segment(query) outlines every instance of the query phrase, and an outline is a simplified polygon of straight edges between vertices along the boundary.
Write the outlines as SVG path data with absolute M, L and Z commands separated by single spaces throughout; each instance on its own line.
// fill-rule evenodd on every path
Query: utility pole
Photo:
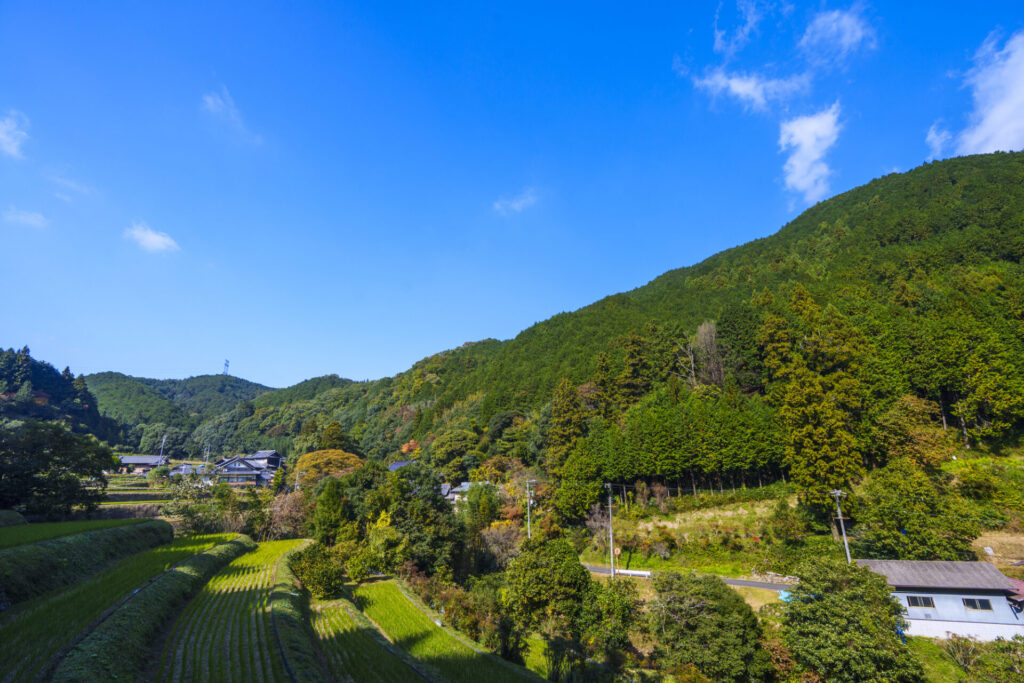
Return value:
M 843 491 L 837 489 L 831 491 L 830 494 L 835 498 L 837 506 L 837 514 L 840 524 L 844 545 L 847 562 L 852 563 L 845 527 L 840 504 L 840 499 L 846 495 Z
M 531 515 L 531 510 L 533 502 L 532 496 L 531 485 L 535 484 L 537 480 L 528 480 L 526 483 L 527 503 L 526 501 L 527 508 L 528 538 L 532 538 Z
M 612 483 L 606 483 L 604 484 L 608 491 L 608 510 L 609 522 L 608 526 L 609 536 L 609 544 L 610 572 L 613 578 L 615 575 L 614 542 L 612 522 L 612 508 L 613 500 Z
M 167 437 L 166 433 L 162 439 L 160 450 L 160 456 L 162 459 L 165 444 Z

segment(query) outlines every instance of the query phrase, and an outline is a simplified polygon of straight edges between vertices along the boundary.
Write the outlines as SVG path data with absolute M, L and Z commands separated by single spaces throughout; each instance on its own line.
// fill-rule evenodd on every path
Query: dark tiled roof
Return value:
M 961 589 L 996 590 L 1014 593 L 1015 585 L 993 565 L 987 562 L 881 560 L 854 560 L 858 564 L 886 577 L 889 585 L 895 588 L 904 587 L 946 589 Z
M 412 463 L 412 460 L 406 460 L 402 461 L 397 461 L 391 464 L 388 468 L 389 472 L 393 472 Z
M 260 450 L 249 456 L 246 456 L 247 459 L 262 459 L 278 455 L 277 450 Z
M 167 456 L 151 455 L 138 455 L 134 456 L 120 456 L 120 463 L 125 464 L 154 465 L 156 466 L 167 464 L 168 460 Z

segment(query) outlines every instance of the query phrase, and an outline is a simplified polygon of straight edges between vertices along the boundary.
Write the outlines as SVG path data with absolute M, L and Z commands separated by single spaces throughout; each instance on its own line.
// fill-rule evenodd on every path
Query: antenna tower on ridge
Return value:
M 224 362 L 224 365 L 222 373 L 224 375 L 228 375 L 229 373 L 229 360 L 226 359 Z

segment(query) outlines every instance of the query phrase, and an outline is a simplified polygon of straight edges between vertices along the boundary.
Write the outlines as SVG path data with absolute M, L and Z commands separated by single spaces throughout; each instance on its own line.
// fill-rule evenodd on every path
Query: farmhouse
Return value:
M 167 456 L 151 455 L 134 455 L 132 456 L 119 456 L 120 462 L 119 471 L 131 474 L 146 474 L 155 467 L 168 465 L 169 461 Z
M 893 596 L 903 605 L 910 635 L 945 638 L 952 634 L 971 637 L 985 641 L 1024 635 L 1024 620 L 1018 606 L 1010 599 L 1019 588 L 993 565 L 985 562 L 872 560 L 855 560 L 858 564 L 884 576 L 892 589 Z
M 217 483 L 224 482 L 234 486 L 263 486 L 271 483 L 277 470 L 284 468 L 283 459 L 275 450 L 262 450 L 248 456 L 240 455 L 222 459 L 217 462 L 209 477 L 204 480 L 208 483 Z

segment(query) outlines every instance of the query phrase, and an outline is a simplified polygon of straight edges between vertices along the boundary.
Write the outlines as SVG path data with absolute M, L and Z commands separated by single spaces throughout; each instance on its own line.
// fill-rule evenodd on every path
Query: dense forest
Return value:
M 968 444 L 996 445 L 1015 436 L 1023 413 L 1024 290 L 1020 262 L 1024 249 L 1024 154 L 992 154 L 931 163 L 907 173 L 889 175 L 812 207 L 772 236 L 720 253 L 701 263 L 664 274 L 647 285 L 539 323 L 507 341 L 484 340 L 430 356 L 397 376 L 361 383 L 327 375 L 279 391 L 220 375 L 179 381 L 142 380 L 107 372 L 87 378 L 102 411 L 124 425 L 125 441 L 145 451 L 160 432 L 171 432 L 175 453 L 225 452 L 271 447 L 295 457 L 316 448 L 319 432 L 337 422 L 360 454 L 373 459 L 422 457 L 452 479 L 463 478 L 490 458 L 511 456 L 567 481 L 655 479 L 677 487 L 721 487 L 737 482 L 769 481 L 801 471 L 793 456 L 805 438 L 818 439 L 817 449 L 851 452 L 847 462 L 807 463 L 814 472 L 830 467 L 829 481 L 851 480 L 884 461 L 893 442 L 938 425 Z M 795 434 L 810 405 L 831 405 L 833 414 L 815 414 L 816 434 Z M 564 490 L 566 510 L 584 505 Z

